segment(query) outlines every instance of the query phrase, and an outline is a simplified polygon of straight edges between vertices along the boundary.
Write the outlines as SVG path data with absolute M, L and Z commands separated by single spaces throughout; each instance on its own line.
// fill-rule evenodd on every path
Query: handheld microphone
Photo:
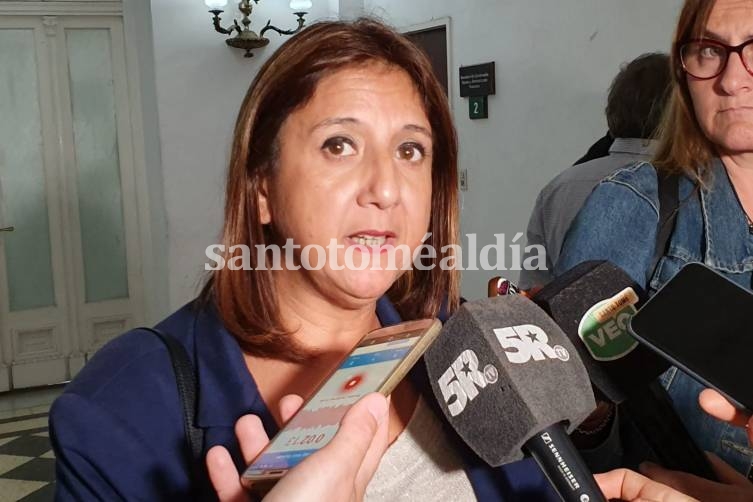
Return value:
M 485 462 L 494 467 L 522 459 L 526 451 L 533 456 L 563 500 L 576 502 L 605 500 L 594 479 L 566 433 L 582 422 L 596 408 L 587 373 L 570 341 L 552 319 L 531 301 L 521 296 L 505 296 L 465 303 L 445 324 L 438 338 L 426 352 L 424 358 L 432 388 L 447 419 L 463 440 Z
M 622 269 L 606 261 L 589 261 L 580 264 L 553 280 L 532 297 L 533 301 L 545 310 L 563 330 L 575 346 L 585 365 L 592 383 L 609 401 L 619 404 L 655 380 L 671 366 L 649 349 L 641 345 L 627 332 L 627 320 L 647 298 L 644 292 Z M 623 303 L 609 301 L 629 287 L 633 297 Z M 598 319 L 599 307 L 616 307 L 611 313 Z
M 579 353 L 594 386 L 609 401 L 623 406 L 662 464 L 668 468 L 688 472 L 712 480 L 716 478 L 705 454 L 698 448 L 675 411 L 670 398 L 657 379 L 671 365 L 648 348 L 640 344 L 628 333 L 628 320 L 645 301 L 646 295 L 627 273 L 607 261 L 589 261 L 580 264 L 560 276 L 540 290 L 532 299 L 548 313 L 564 331 Z

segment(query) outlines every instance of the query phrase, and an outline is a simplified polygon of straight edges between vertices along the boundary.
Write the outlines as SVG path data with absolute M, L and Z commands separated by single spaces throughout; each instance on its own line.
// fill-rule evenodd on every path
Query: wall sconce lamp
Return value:
M 216 31 L 226 35 L 238 34 L 225 40 L 228 46 L 245 50 L 244 57 L 249 58 L 253 56 L 252 50 L 266 46 L 270 41 L 263 36 L 267 31 L 271 30 L 283 35 L 292 35 L 304 28 L 306 11 L 312 7 L 312 0 L 290 0 L 290 6 L 297 18 L 298 27 L 290 30 L 283 30 L 271 25 L 271 21 L 268 21 L 258 34 L 250 30 L 252 6 L 251 1 L 258 5 L 260 0 L 240 0 L 238 7 L 243 16 L 240 23 L 234 19 L 232 27 L 224 28 L 220 25 L 222 10 L 227 4 L 228 0 L 204 0 L 205 4 L 213 15 L 213 24 Z

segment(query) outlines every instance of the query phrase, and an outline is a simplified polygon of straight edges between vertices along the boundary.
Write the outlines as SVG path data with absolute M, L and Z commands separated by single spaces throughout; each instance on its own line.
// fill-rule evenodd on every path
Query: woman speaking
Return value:
M 440 266 L 440 254 L 422 260 L 424 266 L 390 267 L 390 250 L 400 250 L 394 262 L 410 264 L 421 243 L 451 253 L 458 233 L 457 146 L 447 100 L 424 54 L 405 38 L 376 21 L 316 23 L 290 39 L 262 66 L 242 104 L 236 126 L 227 181 L 222 247 L 224 263 L 236 263 L 232 249 L 250 249 L 249 267 L 216 267 L 201 296 L 157 326 L 179 341 L 188 352 L 198 380 L 195 423 L 203 433 L 202 455 L 213 448 L 208 461 L 215 490 L 226 500 L 244 495 L 227 488 L 224 466 L 234 478 L 250 459 L 248 430 L 271 438 L 290 413 L 289 393 L 306 397 L 366 332 L 404 320 L 451 315 L 459 302 L 457 271 Z M 187 456 L 181 404 L 167 350 L 155 335 L 136 329 L 102 347 L 51 408 L 51 435 L 57 459 L 58 500 L 169 500 L 215 498 L 218 494 L 200 492 L 209 482 L 207 470 Z M 413 378 L 404 380 L 392 394 L 386 419 L 389 446 L 370 484 L 358 482 L 351 497 L 373 500 L 510 500 L 525 496 L 533 500 L 558 500 L 540 470 L 529 459 L 494 470 L 486 467 L 454 438 L 434 411 L 430 387 Z M 274 263 L 272 248 L 293 241 L 293 263 Z M 233 430 L 240 417 L 256 414 L 266 434 L 249 426 L 247 417 Z M 316 254 L 323 249 L 335 249 L 324 261 Z M 361 268 L 364 260 L 376 266 Z

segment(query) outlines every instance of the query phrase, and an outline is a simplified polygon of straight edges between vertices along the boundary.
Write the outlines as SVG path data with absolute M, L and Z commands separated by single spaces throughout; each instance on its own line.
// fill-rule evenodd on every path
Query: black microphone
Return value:
M 714 472 L 706 456 L 695 443 L 675 411 L 668 394 L 656 378 L 671 366 L 648 348 L 640 344 L 628 333 L 627 322 L 647 298 L 645 293 L 622 269 L 606 261 L 590 261 L 582 263 L 561 275 L 538 292 L 532 299 L 550 315 L 567 335 L 578 351 L 597 392 L 613 403 L 620 403 L 663 465 L 668 468 L 687 472 L 715 480 Z
M 595 403 L 587 373 L 567 336 L 543 310 L 522 296 L 504 296 L 465 303 L 445 324 L 438 338 L 427 351 L 424 357 L 431 386 L 447 419 L 465 443 L 485 462 L 495 467 L 521 459 L 527 451 L 537 462 L 564 501 L 606 501 L 592 475 L 567 435 L 595 409 Z

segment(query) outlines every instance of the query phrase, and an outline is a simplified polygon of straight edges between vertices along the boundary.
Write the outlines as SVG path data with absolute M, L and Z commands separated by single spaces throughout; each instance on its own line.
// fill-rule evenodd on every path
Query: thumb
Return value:
M 342 419 L 337 433 L 325 448 L 332 455 L 343 460 L 343 464 L 350 465 L 355 471 L 359 468 L 367 454 L 380 425 L 387 420 L 388 410 L 387 400 L 382 394 L 373 393 L 365 396 L 349 409 Z
M 708 414 L 720 420 L 723 420 L 737 426 L 744 427 L 747 425 L 750 416 L 738 409 L 723 396 L 718 392 L 712 389 L 704 389 L 699 396 L 699 404 Z

